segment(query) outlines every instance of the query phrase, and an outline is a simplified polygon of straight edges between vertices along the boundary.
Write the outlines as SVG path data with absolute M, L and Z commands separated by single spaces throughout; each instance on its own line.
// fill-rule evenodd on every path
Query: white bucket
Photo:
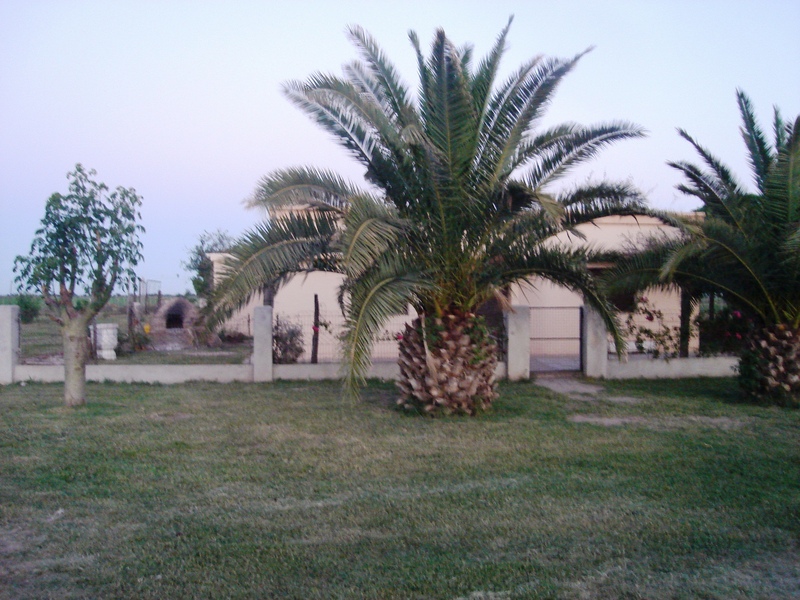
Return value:
M 118 324 L 114 323 L 106 323 L 93 326 L 92 339 L 96 344 L 96 351 L 99 358 L 106 360 L 116 360 L 116 354 L 115 350 L 118 343 Z

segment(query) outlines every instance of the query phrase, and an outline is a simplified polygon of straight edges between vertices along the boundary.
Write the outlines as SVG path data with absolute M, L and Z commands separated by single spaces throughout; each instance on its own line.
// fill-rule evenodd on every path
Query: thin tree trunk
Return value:
M 86 372 L 86 364 L 88 356 L 88 340 L 86 331 L 87 321 L 81 318 L 66 320 L 62 330 L 65 374 L 64 397 L 66 405 L 72 407 L 85 404 Z
M 715 295 L 713 291 L 709 295 L 709 306 L 708 313 L 709 319 L 714 319 L 715 317 Z
M 314 313 L 313 318 L 312 341 L 311 357 L 310 362 L 313 364 L 317 364 L 318 360 L 319 331 L 320 321 L 319 302 L 318 295 L 314 293 Z
M 689 356 L 689 348 L 691 332 L 692 303 L 690 294 L 681 288 L 680 293 L 680 316 L 679 339 L 679 357 L 685 358 Z

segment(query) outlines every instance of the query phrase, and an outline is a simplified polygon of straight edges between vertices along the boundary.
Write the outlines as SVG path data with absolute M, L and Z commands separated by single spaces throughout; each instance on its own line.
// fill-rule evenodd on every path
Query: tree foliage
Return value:
M 80 313 L 93 316 L 106 304 L 116 286 L 121 280 L 133 282 L 135 278 L 134 268 L 141 258 L 142 245 L 138 237 L 145 229 L 139 224 L 141 200 L 133 188 L 118 187 L 110 194 L 107 185 L 92 180 L 96 173 L 77 164 L 74 171 L 67 176 L 70 181 L 68 194 L 53 193 L 46 203 L 45 213 L 27 256 L 17 256 L 14 268 L 20 291 L 34 291 L 42 296 L 54 320 L 60 324 Z M 75 301 L 81 294 L 89 301 L 79 307 Z
M 198 238 L 196 245 L 190 250 L 188 260 L 182 263 L 185 269 L 193 274 L 191 281 L 197 297 L 208 299 L 213 291 L 213 265 L 208 255 L 209 253 L 226 252 L 234 245 L 235 240 L 226 230 L 219 229 L 212 231 L 204 231 Z
M 14 269 L 20 292 L 31 291 L 41 295 L 48 310 L 48 316 L 61 325 L 64 336 L 65 372 L 65 398 L 68 404 L 83 404 L 86 354 L 86 328 L 89 321 L 105 306 L 118 283 L 135 281 L 134 268 L 141 259 L 142 246 L 138 236 L 145 231 L 139 223 L 141 198 L 133 188 L 118 187 L 111 193 L 105 184 L 94 180 L 96 172 L 77 164 L 74 171 L 68 173 L 69 194 L 54 193 L 47 201 L 41 227 L 36 231 L 28 256 L 16 256 Z

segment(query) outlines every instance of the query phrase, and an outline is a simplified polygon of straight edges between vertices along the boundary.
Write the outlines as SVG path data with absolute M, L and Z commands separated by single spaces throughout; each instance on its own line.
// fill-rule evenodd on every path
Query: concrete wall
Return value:
M 230 382 L 269 382 L 275 380 L 323 380 L 338 379 L 341 374 L 341 363 L 304 364 L 272 364 L 272 307 L 259 306 L 254 309 L 254 352 L 250 364 L 234 365 L 221 364 L 183 365 L 132 365 L 99 363 L 87 365 L 87 381 L 133 382 L 171 384 L 193 381 Z M 18 364 L 19 344 L 18 306 L 0 306 L 0 384 L 10 384 L 16 382 L 64 382 L 64 365 L 32 365 Z M 399 366 L 394 362 L 376 362 L 369 369 L 366 377 L 388 380 L 396 379 L 399 375 Z M 506 364 L 500 363 L 496 371 L 498 378 L 506 377 Z
M 18 362 L 19 348 L 19 307 L 15 305 L 2 305 L 0 308 L 0 384 L 8 384 L 14 382 L 14 369 Z
M 624 357 L 620 359 L 613 355 L 609 356 L 606 339 L 608 335 L 600 315 L 593 309 L 585 306 L 582 335 L 584 340 L 582 357 L 585 376 L 604 379 L 632 379 L 636 378 L 661 379 L 704 376 L 709 377 L 728 377 L 734 375 L 734 369 L 738 362 L 737 357 L 705 357 L 677 358 L 669 360 L 651 358 L 644 356 Z
M 639 357 L 624 362 L 615 357 L 609 358 L 606 375 L 606 379 L 632 379 L 636 378 L 653 379 L 671 379 L 689 377 L 729 377 L 734 376 L 738 358 L 729 356 L 722 356 L 718 357 L 705 357 L 677 358 L 668 360 Z
M 236 365 L 157 365 L 87 364 L 87 379 L 91 381 L 135 382 L 170 384 L 194 381 L 232 382 L 267 382 L 275 380 L 312 380 L 335 379 L 340 376 L 341 365 L 336 363 L 273 365 L 271 335 L 272 307 L 260 307 L 254 312 L 255 324 L 254 355 L 250 364 Z M 663 378 L 705 376 L 730 376 L 737 359 L 730 357 L 675 359 L 669 361 L 645 359 L 624 361 L 609 358 L 606 341 L 607 335 L 602 321 L 596 311 L 585 309 L 582 334 L 584 338 L 583 353 L 584 374 L 591 377 L 615 379 L 624 378 Z M 64 380 L 64 367 L 59 365 L 18 365 L 19 341 L 18 306 L 0 306 L 0 384 L 28 381 L 59 382 Z M 508 332 L 508 362 L 497 366 L 497 377 L 515 380 L 529 378 L 528 322 L 527 307 L 522 306 L 507 316 Z M 400 370 L 395 362 L 378 362 L 373 364 L 367 376 L 371 378 L 396 379 Z

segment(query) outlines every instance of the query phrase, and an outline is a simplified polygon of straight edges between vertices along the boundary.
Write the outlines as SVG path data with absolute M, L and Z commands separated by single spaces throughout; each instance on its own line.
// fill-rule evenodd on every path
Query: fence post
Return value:
M 271 382 L 273 379 L 273 363 L 272 320 L 272 306 L 258 306 L 254 308 L 253 317 L 253 378 L 254 382 Z
M 581 359 L 583 375 L 588 377 L 603 378 L 607 377 L 608 353 L 607 330 L 600 314 L 590 306 L 584 304 L 583 311 L 581 338 Z
M 530 379 L 530 308 L 526 306 L 513 306 L 511 311 L 505 313 L 505 319 L 507 338 L 506 358 L 507 364 L 507 376 L 510 381 L 525 380 Z
M 14 382 L 14 370 L 18 360 L 19 350 L 19 307 L 15 305 L 2 305 L 0 308 L 0 384 L 9 384 Z

